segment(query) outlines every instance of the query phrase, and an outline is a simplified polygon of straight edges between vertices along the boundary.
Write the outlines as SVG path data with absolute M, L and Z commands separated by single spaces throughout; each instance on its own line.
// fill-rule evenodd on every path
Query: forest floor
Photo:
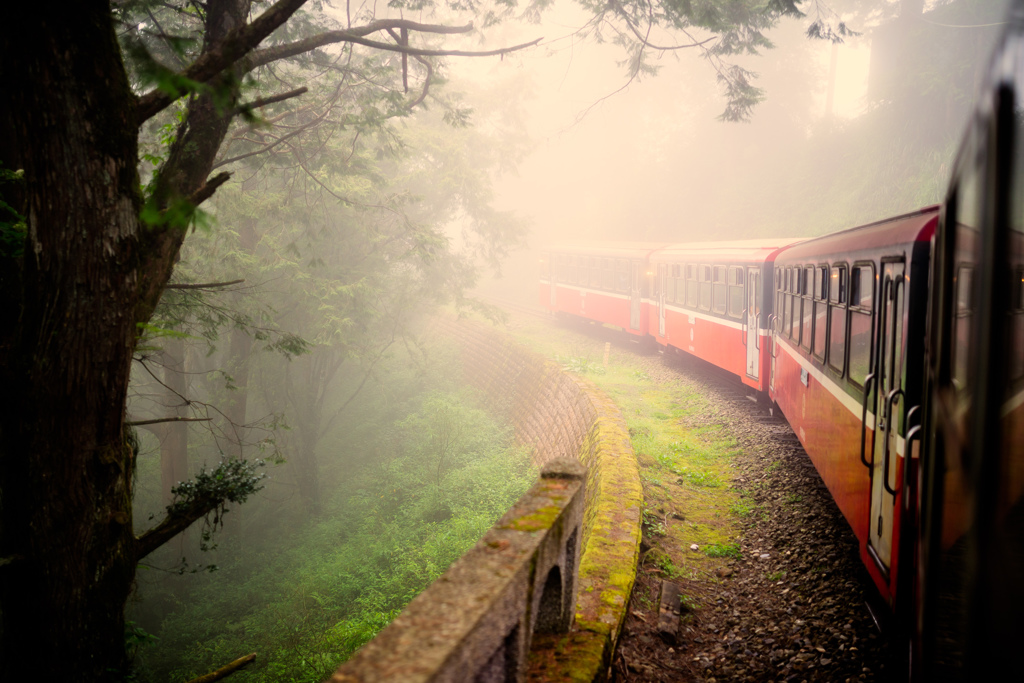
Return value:
M 645 498 L 644 527 L 641 560 L 626 623 L 613 662 L 613 681 L 879 681 L 899 678 L 892 646 L 880 636 L 865 602 L 873 592 L 857 554 L 857 541 L 788 426 L 743 399 L 742 391 L 709 377 L 698 361 L 687 361 L 628 343 L 620 332 L 591 325 L 566 325 L 535 316 L 514 314 L 507 327 L 522 342 L 594 382 L 616 402 L 626 419 L 640 466 Z M 659 602 L 663 588 L 679 591 L 682 614 L 676 634 L 659 622 Z

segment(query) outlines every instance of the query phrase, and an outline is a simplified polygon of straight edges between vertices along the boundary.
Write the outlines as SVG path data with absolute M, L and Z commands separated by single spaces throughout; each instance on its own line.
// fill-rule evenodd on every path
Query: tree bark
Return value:
M 3 504 L 0 513 L 0 578 L 0 680 L 119 680 L 126 671 L 123 608 L 134 580 L 137 548 L 132 531 L 131 491 L 134 456 L 126 438 L 124 408 L 138 322 L 148 321 L 170 274 L 185 233 L 184 226 L 142 225 L 137 142 L 137 109 L 115 34 L 108 1 L 82 0 L 55 11 L 44 3 L 26 4 L 10 17 L 0 39 L 0 78 L 6 90 L 0 100 L 0 161 L 6 169 L 24 169 L 24 193 L 7 198 L 23 209 L 28 225 L 23 257 L 2 256 L 0 274 L 0 488 Z M 156 202 L 163 208 L 176 199 L 200 196 L 236 102 L 218 109 L 207 95 L 192 98 L 185 123 L 161 173 Z M 207 49 L 244 20 L 250 7 L 246 0 L 211 0 L 208 4 Z
M 0 380 L 3 408 L 0 412 L 0 489 L 3 497 L 0 556 L 13 560 L 0 570 L 0 604 L 3 640 L 0 649 L 0 680 L 102 680 L 118 678 L 125 668 L 123 608 L 135 574 L 130 491 L 135 458 L 125 439 L 124 413 L 130 362 L 136 331 L 139 195 L 134 97 L 128 83 L 106 1 L 73 2 L 57 12 L 44 4 L 25 4 L 0 35 L 0 77 L 6 90 L 0 101 L 0 160 L 7 169 L 25 169 L 24 204 L 28 228 L 21 268 L 16 272 L 5 262 L 0 340 Z

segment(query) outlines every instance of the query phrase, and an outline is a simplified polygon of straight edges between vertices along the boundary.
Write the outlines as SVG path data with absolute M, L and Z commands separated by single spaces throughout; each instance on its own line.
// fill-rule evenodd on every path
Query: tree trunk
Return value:
M 0 161 L 6 169 L 24 169 L 24 190 L 4 197 L 27 216 L 24 255 L 0 254 L 0 489 L 3 504 L 0 513 L 0 680 L 119 680 L 126 669 L 123 608 L 133 583 L 137 558 L 132 526 L 131 491 L 134 456 L 126 438 L 124 414 L 130 367 L 139 322 L 148 322 L 168 278 L 185 233 L 184 226 L 140 225 L 136 100 L 129 84 L 106 0 L 80 0 L 55 10 L 45 3 L 25 4 L 9 17 L 0 38 Z M 191 99 L 186 122 L 159 177 L 158 208 L 193 194 L 204 185 L 230 119 L 234 98 L 220 109 L 205 95 Z M 250 6 L 246 0 L 208 3 L 207 47 L 243 21 Z
M 0 79 L 6 88 L 0 100 L 0 160 L 7 169 L 25 169 L 23 202 L 29 228 L 20 268 L 4 260 L 0 297 L 0 382 L 3 405 L 0 415 L 0 487 L 3 499 L 0 544 L 0 609 L 2 613 L 1 680 L 101 680 L 119 678 L 125 667 L 123 608 L 135 574 L 130 491 L 135 458 L 125 439 L 124 412 L 130 363 L 136 332 L 139 190 L 134 102 L 111 23 L 108 2 L 73 2 L 57 12 L 44 4 L 25 4 L 0 35 Z
M 224 414 L 226 418 L 225 433 L 229 435 L 229 444 L 228 457 L 240 459 L 244 457 L 244 448 L 248 440 L 247 415 L 247 405 L 250 369 L 250 359 L 252 351 L 253 339 L 250 333 L 236 328 L 231 331 L 227 371 L 235 388 L 229 392 L 225 403 Z M 250 218 L 238 227 L 239 249 L 246 254 L 254 254 L 258 236 Z M 240 303 L 241 297 L 236 293 L 235 302 Z
M 161 456 L 161 478 L 162 498 L 165 505 L 170 504 L 172 500 L 171 488 L 188 478 L 188 424 L 184 422 L 170 422 L 164 424 L 164 428 L 159 436 Z M 185 345 L 183 339 L 168 338 L 164 344 L 162 359 L 164 367 L 164 382 L 168 390 L 168 416 L 181 417 L 188 417 L 188 387 L 185 363 Z

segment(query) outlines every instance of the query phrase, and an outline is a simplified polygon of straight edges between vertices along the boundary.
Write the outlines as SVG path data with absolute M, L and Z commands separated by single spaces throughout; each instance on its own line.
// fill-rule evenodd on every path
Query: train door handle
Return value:
M 884 487 L 887 492 L 894 497 L 897 495 L 897 491 L 889 485 L 889 471 L 891 450 L 889 446 L 888 431 L 886 435 L 885 451 L 882 474 Z M 884 414 L 887 422 L 890 426 L 890 430 L 893 422 L 891 414 L 893 404 L 897 397 L 905 395 L 902 388 L 895 388 L 886 396 L 885 410 Z
M 866 427 L 867 403 L 871 392 L 871 387 L 875 382 L 875 373 L 870 373 L 865 377 L 864 384 L 864 395 L 862 399 L 861 433 L 860 454 L 860 459 L 863 465 L 869 469 L 873 466 L 873 462 L 868 462 L 865 457 L 866 435 L 865 431 Z M 872 431 L 872 451 L 874 444 L 874 428 Z
M 741 332 L 741 341 L 743 346 L 746 347 L 747 345 L 747 330 L 748 326 L 747 321 L 747 309 L 745 308 L 742 313 Z

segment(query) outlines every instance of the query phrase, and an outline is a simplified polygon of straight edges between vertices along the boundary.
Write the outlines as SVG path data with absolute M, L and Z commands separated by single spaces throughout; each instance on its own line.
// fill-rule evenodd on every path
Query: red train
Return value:
M 1015 668 L 1015 650 L 1024 634 L 1024 267 L 1024 2 L 1016 1 L 963 144 L 946 201 L 936 207 L 814 239 L 678 244 L 564 244 L 551 247 L 542 257 L 540 301 L 549 310 L 620 327 L 635 336 L 706 360 L 733 373 L 777 407 L 789 421 L 860 542 L 862 561 L 910 645 L 910 676 L 918 681 L 1000 679 Z

